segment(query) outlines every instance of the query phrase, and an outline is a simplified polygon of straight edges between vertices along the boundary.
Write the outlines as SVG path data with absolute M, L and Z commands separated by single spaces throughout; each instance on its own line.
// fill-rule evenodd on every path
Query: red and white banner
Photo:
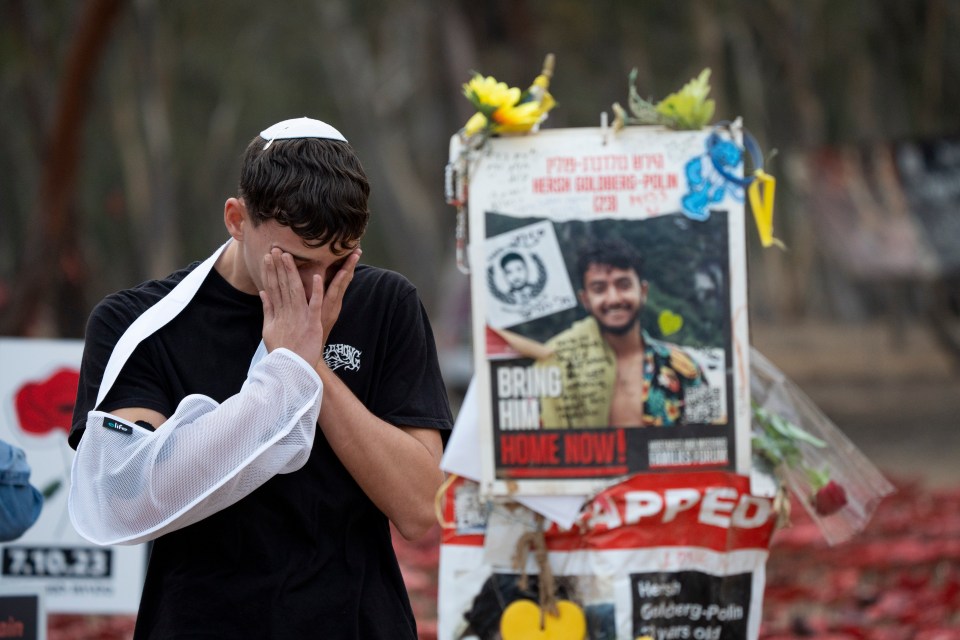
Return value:
M 584 611 L 590 640 L 649 636 L 657 640 L 682 639 L 756 638 L 759 632 L 766 559 L 776 519 L 771 500 L 749 494 L 749 478 L 726 472 L 635 475 L 597 495 L 586 505 L 579 520 L 568 530 L 546 522 L 544 536 L 557 597 L 573 602 Z M 438 633 L 441 640 L 473 637 L 485 640 L 499 631 L 499 617 L 510 602 L 524 598 L 538 601 L 538 566 L 531 553 L 524 568 L 515 565 L 519 537 L 535 529 L 533 513 L 513 503 L 481 503 L 476 482 L 457 480 L 447 489 L 443 506 L 445 525 L 440 558 Z M 526 591 L 517 584 L 524 569 L 531 577 Z

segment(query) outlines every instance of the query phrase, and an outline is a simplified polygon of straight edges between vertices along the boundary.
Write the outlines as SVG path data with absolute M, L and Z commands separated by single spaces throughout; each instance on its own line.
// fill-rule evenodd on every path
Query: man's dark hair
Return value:
M 506 264 L 512 261 L 519 261 L 524 263 L 525 266 L 526 262 L 522 255 L 518 253 L 514 252 L 509 252 L 502 256 L 500 260 L 500 264 L 501 268 L 505 268 Z
M 581 247 L 577 255 L 577 270 L 581 289 L 583 285 L 584 275 L 592 264 L 609 266 L 621 269 L 631 269 L 635 271 L 639 279 L 643 279 L 643 258 L 639 251 L 633 245 L 618 239 L 612 238 L 600 240 L 591 240 Z
M 266 141 L 257 135 L 248 146 L 244 154 L 239 183 L 239 192 L 255 225 L 270 219 L 290 228 L 309 246 L 318 247 L 331 242 L 331 249 L 337 253 L 351 246 L 362 237 L 369 219 L 368 200 L 370 187 L 361 163 L 350 145 L 338 140 L 311 138 L 276 140 L 265 150 Z

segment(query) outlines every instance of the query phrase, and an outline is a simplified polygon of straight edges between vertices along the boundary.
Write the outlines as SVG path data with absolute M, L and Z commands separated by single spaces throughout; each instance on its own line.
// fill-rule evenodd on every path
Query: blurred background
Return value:
M 767 170 L 778 178 L 775 231 L 789 249 L 762 249 L 752 228 L 748 237 L 751 323 L 755 345 L 804 387 L 867 453 L 895 472 L 921 473 L 937 481 L 960 480 L 960 428 L 960 171 L 960 3 L 949 0 L 879 0 L 549 1 L 329 0 L 166 2 L 155 0 L 3 0 L 0 41 L 0 335 L 81 338 L 89 309 L 106 293 L 160 275 L 209 254 L 225 237 L 221 215 L 224 200 L 235 193 L 240 154 L 248 140 L 271 123 L 304 114 L 330 121 L 344 132 L 364 160 L 373 185 L 372 222 L 364 244 L 364 260 L 401 271 L 417 285 L 433 320 L 455 406 L 470 374 L 467 278 L 454 267 L 454 209 L 443 202 L 443 176 L 450 138 L 472 113 L 461 87 L 474 70 L 522 88 L 534 78 L 548 52 L 558 59 L 552 90 L 559 103 L 543 127 L 595 127 L 614 102 L 626 103 L 629 71 L 636 67 L 639 94 L 658 100 L 709 66 L 718 120 L 741 116 L 767 155 Z
M 450 138 L 473 113 L 461 90 L 473 70 L 524 88 L 539 71 L 547 52 L 557 55 L 552 91 L 558 102 L 543 128 L 597 126 L 614 101 L 626 104 L 629 72 L 636 67 L 639 95 L 659 100 L 709 66 L 718 121 L 740 116 L 767 154 L 766 170 L 778 178 L 775 231 L 788 249 L 763 249 L 748 223 L 751 331 L 754 345 L 798 383 L 871 459 L 896 481 L 960 489 L 960 16 L 960 3 L 953 0 L 593 0 L 450 0 L 327 0 L 163 2 L 156 0 L 1 0 L 0 25 L 0 335 L 81 338 L 89 310 L 104 295 L 205 257 L 224 240 L 222 202 L 235 193 L 240 154 L 251 137 L 278 120 L 306 115 L 329 121 L 344 132 L 363 159 L 373 186 L 371 227 L 364 241 L 364 261 L 401 271 L 416 284 L 432 318 L 454 407 L 470 376 L 469 293 L 454 258 L 455 210 L 444 202 L 443 179 Z M 950 533 L 952 583 L 960 592 L 960 554 Z M 427 609 L 435 602 L 435 586 L 420 576 Z M 904 492 L 901 510 L 922 503 L 916 493 Z M 435 573 L 435 538 L 424 562 Z M 130 620 L 122 620 L 116 638 L 128 633 Z M 419 616 L 429 638 L 429 612 Z

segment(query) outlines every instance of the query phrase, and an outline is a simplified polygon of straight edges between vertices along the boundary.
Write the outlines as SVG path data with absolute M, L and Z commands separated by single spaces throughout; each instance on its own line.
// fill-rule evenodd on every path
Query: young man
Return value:
M 505 280 L 509 287 L 507 295 L 511 302 L 519 304 L 528 302 L 533 296 L 533 285 L 529 281 L 529 271 L 524 257 L 516 252 L 508 252 L 500 259 L 500 264 Z
M 618 239 L 589 244 L 578 254 L 579 300 L 589 315 L 545 343 L 552 355 L 538 362 L 539 366 L 559 367 L 563 391 L 558 398 L 541 398 L 541 419 L 544 428 L 671 426 L 683 422 L 685 398 L 689 390 L 704 384 L 703 374 L 698 365 L 677 345 L 652 339 L 641 327 L 640 315 L 647 301 L 648 284 L 642 277 L 642 258 L 632 246 Z
M 368 220 L 368 182 L 359 161 L 341 133 L 321 122 L 304 118 L 278 123 L 252 140 L 243 158 L 238 197 L 226 200 L 223 216 L 231 240 L 206 262 L 107 297 L 90 315 L 70 442 L 77 448 L 70 499 L 71 518 L 79 532 L 100 545 L 154 540 L 135 633 L 136 638 L 416 638 L 416 627 L 391 542 L 389 521 L 409 540 L 421 536 L 434 522 L 433 501 L 440 482 L 441 433 L 453 424 L 430 326 L 413 285 L 395 273 L 359 264 L 361 239 Z

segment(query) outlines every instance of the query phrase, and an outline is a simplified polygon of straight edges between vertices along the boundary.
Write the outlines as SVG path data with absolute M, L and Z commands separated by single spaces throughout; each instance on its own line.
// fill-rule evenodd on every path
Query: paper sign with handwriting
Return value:
M 544 131 L 535 135 L 492 138 L 465 156 L 470 187 L 468 201 L 473 327 L 484 492 L 500 495 L 551 495 L 593 492 L 631 473 L 685 470 L 722 470 L 746 473 L 749 468 L 749 402 L 743 188 L 731 176 L 742 171 L 742 157 L 717 150 L 736 150 L 737 131 L 671 131 L 656 127 L 629 127 L 617 133 L 591 128 Z

